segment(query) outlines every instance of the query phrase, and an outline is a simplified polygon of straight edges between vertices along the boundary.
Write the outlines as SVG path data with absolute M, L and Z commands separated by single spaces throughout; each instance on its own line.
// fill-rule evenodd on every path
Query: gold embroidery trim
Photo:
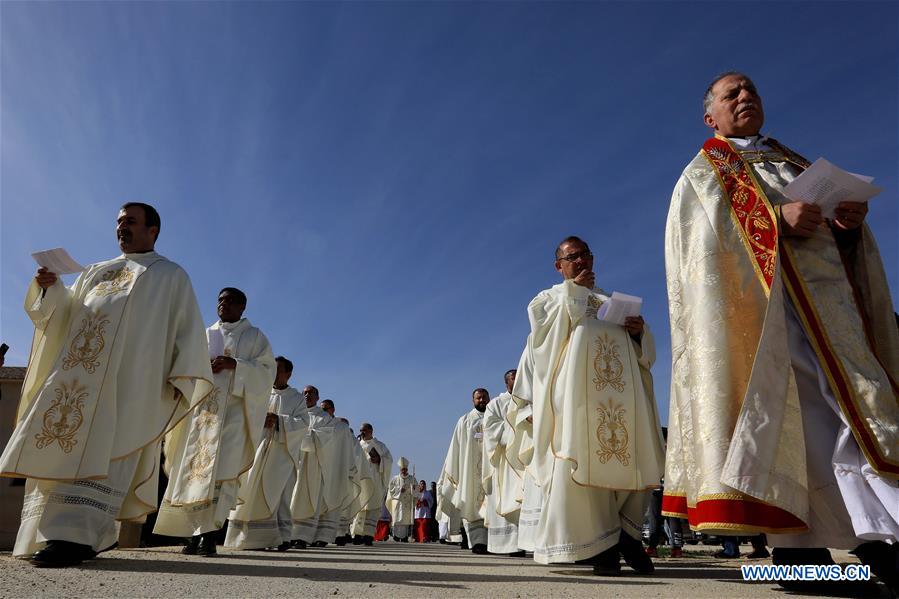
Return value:
M 618 342 L 609 338 L 608 333 L 602 333 L 596 337 L 594 342 L 596 353 L 593 363 L 596 376 L 593 380 L 597 391 L 603 391 L 607 386 L 619 392 L 623 392 L 626 383 L 622 380 L 624 367 L 620 357 Z
M 627 427 L 625 420 L 627 410 L 610 397 L 606 405 L 600 404 L 597 410 L 599 417 L 599 425 L 596 430 L 596 436 L 602 449 L 595 451 L 601 463 L 605 464 L 614 457 L 625 466 L 629 465 L 629 461 L 631 456 L 628 452 L 629 438 Z
M 109 320 L 104 318 L 102 314 L 89 314 L 83 318 L 80 329 L 71 342 L 67 354 L 62 363 L 63 370 L 68 370 L 81 364 L 89 374 L 94 374 L 101 363 L 98 358 L 105 346 L 105 327 L 109 324 Z
M 120 268 L 107 271 L 101 276 L 100 280 L 90 292 L 100 297 L 113 295 L 127 290 L 135 279 L 135 272 L 127 268 L 127 266 L 121 266 Z
M 64 381 L 55 390 L 55 398 L 48 409 L 44 413 L 42 421 L 42 431 L 35 436 L 37 449 L 42 449 L 57 442 L 64 453 L 70 453 L 77 443 L 75 436 L 83 423 L 83 413 L 84 403 L 89 394 L 87 389 L 79 384 L 76 378 L 69 388 Z

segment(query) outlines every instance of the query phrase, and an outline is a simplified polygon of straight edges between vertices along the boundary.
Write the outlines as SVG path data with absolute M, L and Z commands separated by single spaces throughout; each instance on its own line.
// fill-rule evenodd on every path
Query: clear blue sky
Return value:
M 525 306 L 537 292 L 558 282 L 550 257 L 558 239 L 576 233 L 592 243 L 600 287 L 641 295 L 660 350 L 654 371 L 661 414 L 667 420 L 670 355 L 663 257 L 663 233 L 671 189 L 708 134 L 701 120 L 701 96 L 711 76 L 734 67 L 753 76 L 765 101 L 768 132 L 812 160 L 821 155 L 852 171 L 875 176 L 886 191 L 872 202 L 869 221 L 876 233 L 895 297 L 899 290 L 897 191 L 897 4 L 893 2 L 606 2 L 548 3 L 530 2 L 228 2 L 2 2 L 0 6 L 0 293 L 0 336 L 12 347 L 6 364 L 25 365 L 32 330 L 21 306 L 35 250 L 64 245 L 83 264 L 110 258 L 118 253 L 113 231 L 117 207 L 126 200 L 157 205 L 164 221 L 157 249 L 190 273 L 206 320 L 214 321 L 216 293 L 223 286 L 240 286 L 250 297 L 246 315 L 295 366 L 293 385 L 315 384 L 354 425 L 368 419 L 396 456 L 408 455 L 421 478 L 436 479 L 455 420 L 470 408 L 470 392 L 481 385 L 499 394 L 504 370 L 516 366 L 528 329 Z

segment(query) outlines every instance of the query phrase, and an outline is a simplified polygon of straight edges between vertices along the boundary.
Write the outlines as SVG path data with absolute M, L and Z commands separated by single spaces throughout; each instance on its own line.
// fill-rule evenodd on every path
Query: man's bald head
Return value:
M 745 74 L 735 71 L 730 71 L 717 76 L 708 86 L 703 100 L 704 122 L 718 134 L 725 137 L 745 137 L 759 134 L 764 121 L 764 113 L 761 99 L 752 80 Z
M 373 426 L 369 423 L 365 422 L 360 425 L 360 433 L 365 440 L 370 440 L 373 436 Z

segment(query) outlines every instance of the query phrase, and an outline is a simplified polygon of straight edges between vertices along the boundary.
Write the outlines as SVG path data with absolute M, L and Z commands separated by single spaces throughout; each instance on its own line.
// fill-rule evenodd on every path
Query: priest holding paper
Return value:
M 207 328 L 208 352 L 214 378 L 214 391 L 166 437 L 166 465 L 169 481 L 154 530 L 157 535 L 191 537 L 182 553 L 209 556 L 216 554 L 215 532 L 223 527 L 230 511 L 238 504 L 238 478 L 249 470 L 262 439 L 276 367 L 270 344 L 264 334 L 242 316 L 248 300 L 241 290 L 229 287 L 220 290 L 217 305 L 219 320 Z
M 118 534 L 117 521 L 139 521 L 156 509 L 161 437 L 207 397 L 213 387 L 201 314 L 188 276 L 179 266 L 153 251 L 161 226 L 159 213 L 146 203 L 127 203 L 118 212 L 116 234 L 122 256 L 87 267 L 71 288 L 66 288 L 55 273 L 42 266 L 27 291 L 25 309 L 35 326 L 34 340 L 17 416 L 18 422 L 0 460 L 0 476 L 27 478 L 22 516 L 13 556 L 30 556 L 36 566 L 61 567 L 76 565 L 115 544 Z
M 528 305 L 531 330 L 520 364 L 512 393 L 516 408 L 514 415 L 517 435 L 532 436 L 534 445 L 520 444 L 519 457 L 532 473 L 544 497 L 534 541 L 534 559 L 540 563 L 592 561 L 596 575 L 620 575 L 620 556 L 638 573 L 652 573 L 653 567 L 640 542 L 647 491 L 657 486 L 664 466 L 663 446 L 649 369 L 655 358 L 653 338 L 640 316 L 630 316 L 620 325 L 597 319 L 597 311 L 610 297 L 594 286 L 593 255 L 585 241 L 569 236 L 558 245 L 554 263 L 564 282 L 538 294 Z
M 684 171 L 672 195 L 666 234 L 666 262 L 672 341 L 672 379 L 664 515 L 688 518 L 693 529 L 734 535 L 767 532 L 775 564 L 833 564 L 826 547 L 850 549 L 896 592 L 899 527 L 899 390 L 899 344 L 886 277 L 874 239 L 863 221 L 869 207 L 862 201 L 840 202 L 827 220 L 816 197 L 790 198 L 790 182 L 799 181 L 809 162 L 760 131 L 764 118 L 761 98 L 749 77 L 732 71 L 716 78 L 706 91 L 704 123 L 715 132 Z

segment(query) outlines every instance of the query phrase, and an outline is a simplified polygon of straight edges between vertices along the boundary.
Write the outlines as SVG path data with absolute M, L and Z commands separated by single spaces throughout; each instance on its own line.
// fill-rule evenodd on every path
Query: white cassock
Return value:
M 352 486 L 350 478 L 355 467 L 351 448 L 346 446 L 344 430 L 346 424 L 330 415 L 318 406 L 314 406 L 299 416 L 309 429 L 308 442 L 303 444 L 303 453 L 291 502 L 291 510 L 293 522 L 292 539 L 312 543 L 319 540 L 333 542 L 339 522 L 340 513 L 351 499 L 349 491 Z
M 361 492 L 357 481 L 356 454 L 357 443 L 348 424 L 337 418 L 332 418 L 334 434 L 325 450 L 327 454 L 327 463 L 323 470 L 323 478 L 325 482 L 325 491 L 322 495 L 322 506 L 312 542 L 334 543 L 338 535 L 343 535 L 342 521 L 346 512 Z
M 290 505 L 300 459 L 302 442 L 308 431 L 307 427 L 297 424 L 297 415 L 307 410 L 304 398 L 297 389 L 289 386 L 284 389 L 272 389 L 268 411 L 279 416 L 277 427 L 265 431 L 251 467 L 238 492 L 238 506 L 230 512 L 225 546 L 244 549 L 274 547 L 291 540 L 292 521 Z
M 519 511 L 517 535 L 519 549 L 533 552 L 544 500 L 544 494 L 541 488 L 537 485 L 531 466 L 520 461 L 522 455 L 532 456 L 533 449 L 532 426 L 525 420 L 532 412 L 530 404 L 525 402 L 516 402 L 513 396 L 513 401 L 507 406 L 506 421 L 516 431 L 512 446 L 507 446 L 505 452 L 507 457 L 511 460 L 519 459 L 519 465 L 525 466 L 522 475 L 522 489 L 521 506 Z M 527 367 L 527 360 L 521 360 L 519 368 Z M 525 372 L 518 372 L 517 376 L 533 376 Z
M 440 492 L 444 485 L 445 475 L 445 466 L 437 482 L 437 504 L 436 515 L 438 522 L 440 538 L 453 542 L 461 542 L 462 538 L 460 532 L 462 525 L 460 514 L 458 509 L 453 506 L 450 499 Z
M 185 537 L 193 536 L 220 529 L 236 504 L 240 476 L 250 469 L 258 446 L 262 441 L 265 417 L 276 372 L 276 365 L 269 342 L 263 333 L 244 318 L 234 323 L 216 322 L 207 329 L 210 359 L 221 355 L 234 358 L 238 364 L 235 369 L 222 371 L 214 375 L 215 390 L 165 438 L 166 468 L 169 475 L 169 481 L 154 529 L 155 534 Z
M 488 541 L 486 529 L 484 525 L 485 505 L 485 495 L 482 482 L 483 436 L 484 413 L 480 412 L 474 408 L 458 420 L 453 433 L 442 473 L 443 485 L 438 488 L 438 493 L 457 510 L 467 533 L 469 546 L 486 545 Z
M 352 480 L 353 490 L 353 498 L 341 513 L 338 531 L 338 535 L 351 535 L 351 526 L 355 518 L 362 511 L 362 506 L 369 501 L 373 489 L 372 482 L 372 471 L 371 464 L 363 452 L 358 440 L 353 434 L 352 430 L 347 425 L 346 432 L 349 438 L 354 468 Z
M 683 172 L 672 196 L 666 231 L 666 258 L 673 362 L 668 445 L 663 513 L 689 519 L 691 528 L 715 534 L 767 534 L 770 544 L 780 547 L 823 547 L 852 549 L 865 541 L 897 542 L 899 531 L 899 341 L 888 283 L 876 242 L 866 225 L 848 232 L 824 222 L 807 238 L 785 236 L 780 223 L 782 205 L 791 202 L 784 188 L 807 167 L 809 162 L 769 137 L 725 138 L 710 138 Z
M 507 452 L 507 448 L 514 448 L 515 432 L 513 425 L 507 421 L 507 413 L 512 400 L 511 394 L 504 392 L 489 402 L 484 413 L 483 423 L 484 427 L 482 469 L 483 484 L 486 495 L 486 506 L 485 523 L 488 530 L 488 551 L 492 553 L 513 553 L 518 551 L 518 524 L 523 495 L 523 480 L 524 466 L 520 463 L 517 451 Z
M 638 345 L 622 327 L 596 319 L 597 310 L 609 296 L 566 281 L 538 294 L 528 306 L 531 330 L 517 375 L 512 399 L 518 404 L 516 419 L 521 434 L 531 433 L 534 446 L 520 445 L 519 457 L 529 468 L 544 497 L 534 541 L 534 559 L 540 563 L 569 562 L 590 558 L 616 545 L 622 531 L 640 540 L 646 491 L 657 486 L 664 467 L 663 446 L 649 368 L 656 357 L 651 334 L 646 326 Z M 531 414 L 533 426 L 525 419 Z
M 26 294 L 25 309 L 35 326 L 31 355 L 18 411 L 18 423 L 0 459 L 0 476 L 27 477 L 21 523 L 13 555 L 24 556 L 41 549 L 47 540 L 60 540 L 89 545 L 95 552 L 113 545 L 118 535 L 117 521 L 139 521 L 156 509 L 161 436 L 177 423 L 213 389 L 200 311 L 188 275 L 176 264 L 153 252 L 126 255 L 88 267 L 68 289 L 59 280 L 44 293 L 33 280 Z
M 419 497 L 417 480 L 411 475 L 398 474 L 389 481 L 387 496 L 387 506 L 390 511 L 393 525 L 393 536 L 403 539 L 409 537 L 414 515 L 414 507 Z
M 386 445 L 373 436 L 370 440 L 362 439 L 358 442 L 370 465 L 371 473 L 371 490 L 368 496 L 368 500 L 360 505 L 360 510 L 353 521 L 352 532 L 353 536 L 373 536 L 381 510 L 384 505 L 393 464 L 392 456 Z M 376 451 L 380 457 L 380 464 L 374 464 L 371 460 L 372 451 Z

